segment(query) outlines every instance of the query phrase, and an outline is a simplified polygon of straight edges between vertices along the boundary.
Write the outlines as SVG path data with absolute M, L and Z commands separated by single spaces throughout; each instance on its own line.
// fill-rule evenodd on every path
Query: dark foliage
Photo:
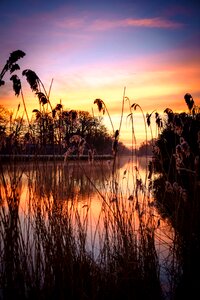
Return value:
M 172 270 L 171 272 L 177 271 L 172 276 L 176 277 L 173 299 L 195 298 L 196 293 L 199 293 L 199 286 L 200 278 L 199 274 L 200 262 L 199 254 L 200 248 L 200 206 L 199 202 L 200 186 L 200 115 L 198 107 L 195 105 L 194 100 L 191 95 L 187 93 L 184 97 L 186 103 L 189 109 L 189 113 L 174 113 L 169 107 L 165 111 L 167 118 L 165 125 L 156 143 L 154 151 L 154 156 L 153 165 L 154 171 L 159 172 L 159 177 L 153 181 L 153 191 L 158 204 L 158 208 L 162 216 L 170 221 L 175 230 L 177 237 L 174 245 L 177 265 L 176 270 Z

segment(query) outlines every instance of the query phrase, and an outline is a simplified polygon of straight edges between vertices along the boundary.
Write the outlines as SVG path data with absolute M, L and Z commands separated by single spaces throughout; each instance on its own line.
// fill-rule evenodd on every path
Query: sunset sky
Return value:
M 30 69 L 36 72 L 48 90 L 53 78 L 53 83 L 50 98 L 53 105 L 62 102 L 65 109 L 71 109 L 86 110 L 98 116 L 97 108 L 93 103 L 96 98 L 101 98 L 105 102 L 112 117 L 115 129 L 119 127 L 122 99 L 125 86 L 127 95 L 132 103 L 138 103 L 143 109 L 145 113 L 155 109 L 161 113 L 167 107 L 176 110 L 187 110 L 183 97 L 187 92 L 192 94 L 196 104 L 200 105 L 200 1 L 191 1 L 131 0 L 117 1 L 73 0 L 0 0 L 0 72 L 11 52 L 19 49 L 25 52 L 26 56 L 18 61 L 21 68 L 17 73 L 21 79 L 27 105 L 29 112 L 38 107 L 38 100 L 31 91 L 25 79 L 20 73 L 25 69 Z M 14 95 L 9 73 L 4 77 L 5 86 L 0 87 L 0 105 L 4 105 L 9 109 L 16 110 L 19 103 L 23 103 L 21 98 Z M 129 113 L 128 104 L 126 104 L 121 140 L 130 145 L 131 127 L 126 118 Z M 135 112 L 135 121 L 139 142 L 144 131 L 141 115 Z M 105 124 L 111 129 L 109 122 L 105 115 Z

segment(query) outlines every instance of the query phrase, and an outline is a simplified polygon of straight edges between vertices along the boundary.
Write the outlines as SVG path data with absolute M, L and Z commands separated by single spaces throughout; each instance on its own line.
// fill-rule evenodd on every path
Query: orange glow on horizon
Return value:
M 100 98 L 105 102 L 114 124 L 114 128 L 118 129 L 121 117 L 123 92 L 125 86 L 126 90 L 125 96 L 130 99 L 130 104 L 136 103 L 140 105 L 145 115 L 156 109 L 160 114 L 168 107 L 175 111 L 187 111 L 187 107 L 184 100 L 184 95 L 188 92 L 192 94 L 196 105 L 199 105 L 200 99 L 199 81 L 200 77 L 200 63 L 196 56 L 190 54 L 187 61 L 183 61 L 178 52 L 169 54 L 171 57 L 171 64 L 165 62 L 165 56 L 161 55 L 159 57 L 155 55 L 148 57 L 141 57 L 137 60 L 122 60 L 118 62 L 99 63 L 76 67 L 69 72 L 62 70 L 63 74 L 57 72 L 51 89 L 50 100 L 53 107 L 61 102 L 65 110 L 71 110 L 71 109 L 88 111 L 92 114 L 99 115 L 98 109 L 94 104 L 95 98 Z M 0 104 L 15 112 L 20 102 L 20 109 L 19 113 L 23 114 L 24 109 L 21 97 L 16 97 L 12 89 L 12 85 L 8 77 L 5 80 L 5 86 L 1 86 L 0 92 Z M 39 104 L 38 99 L 31 90 L 25 78 L 21 78 L 22 86 L 28 113 L 31 119 L 33 109 L 39 109 Z M 127 145 L 131 145 L 132 139 L 131 126 L 126 119 L 130 112 L 128 102 L 125 100 L 123 129 L 121 131 L 121 141 Z M 141 117 L 136 117 L 136 122 L 138 143 L 144 140 L 145 136 L 144 122 L 140 110 L 133 113 Z M 44 74 L 44 84 L 49 88 L 52 79 L 51 74 Z M 111 131 L 110 121 L 105 113 L 104 118 L 104 122 L 109 131 Z

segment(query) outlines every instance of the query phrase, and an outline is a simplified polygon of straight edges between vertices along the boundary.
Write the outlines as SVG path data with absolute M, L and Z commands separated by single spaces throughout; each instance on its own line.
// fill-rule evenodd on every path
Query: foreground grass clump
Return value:
M 0 233 L 1 237 L 0 252 L 0 265 L 1 271 L 0 282 L 2 299 L 13 299 L 17 297 L 22 299 L 120 299 L 124 297 L 128 299 L 146 299 L 150 294 L 153 299 L 161 299 L 162 292 L 160 284 L 158 256 L 155 248 L 154 225 L 149 229 L 150 220 L 140 212 L 142 207 L 137 198 L 125 202 L 120 193 L 114 195 L 114 190 L 110 187 L 99 196 L 99 210 L 96 217 L 96 224 L 91 222 L 92 204 L 92 196 L 100 184 L 99 178 L 103 175 L 105 185 L 112 171 L 107 167 L 107 173 L 103 172 L 101 166 L 93 184 L 87 177 L 88 169 L 84 177 L 80 177 L 80 171 L 84 172 L 83 167 L 74 162 L 72 168 L 67 163 L 59 166 L 55 163 L 33 163 L 27 165 L 14 163 L 1 167 L 0 188 L 1 201 L 0 214 Z M 98 170 L 93 171 L 94 166 L 90 166 L 90 174 Z M 79 188 L 85 186 L 81 193 Z M 26 180 L 28 187 L 23 186 Z M 77 186 L 72 186 L 75 181 Z M 138 198 L 140 193 L 138 188 Z

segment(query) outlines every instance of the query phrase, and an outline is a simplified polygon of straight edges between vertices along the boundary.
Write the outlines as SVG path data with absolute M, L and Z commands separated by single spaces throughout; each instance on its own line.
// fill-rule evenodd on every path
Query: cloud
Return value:
M 119 18 L 113 14 L 106 18 L 105 13 L 103 14 L 89 10 L 77 11 L 78 12 L 70 11 L 64 7 L 62 11 L 61 9 L 50 13 L 40 14 L 36 15 L 37 23 L 46 22 L 50 24 L 54 24 L 55 27 L 62 29 L 74 31 L 81 30 L 79 29 L 88 31 L 97 30 L 101 31 L 114 29 L 128 27 L 140 27 L 153 28 L 170 29 L 174 29 L 183 28 L 184 24 L 174 20 L 167 17 L 157 16 L 149 18 L 127 18 L 129 17 Z
M 62 20 L 58 19 L 60 20 L 55 20 L 55 25 L 61 28 L 65 28 L 70 30 L 74 30 L 82 28 L 84 25 L 85 27 L 85 18 L 78 17 L 75 17 L 71 18 L 63 18 Z
M 118 28 L 129 27 L 140 27 L 153 28 L 174 29 L 180 28 L 184 25 L 181 23 L 170 20 L 165 19 L 158 17 L 154 17 L 156 18 L 142 18 L 140 19 L 128 18 L 117 20 L 119 19 L 111 20 L 105 20 L 103 19 L 95 20 L 91 25 L 92 30 L 106 30 Z
M 154 28 L 167 29 L 175 29 L 182 28 L 183 24 L 179 22 L 164 18 L 160 17 L 148 18 L 134 18 L 114 19 L 96 18 L 92 15 L 88 16 L 84 15 L 80 15 L 80 16 L 72 18 L 64 18 L 61 20 L 54 22 L 57 26 L 63 29 L 64 28 L 72 30 L 79 30 L 77 29 L 85 30 L 96 31 L 94 30 L 101 31 L 110 30 L 119 28 L 136 27 Z

